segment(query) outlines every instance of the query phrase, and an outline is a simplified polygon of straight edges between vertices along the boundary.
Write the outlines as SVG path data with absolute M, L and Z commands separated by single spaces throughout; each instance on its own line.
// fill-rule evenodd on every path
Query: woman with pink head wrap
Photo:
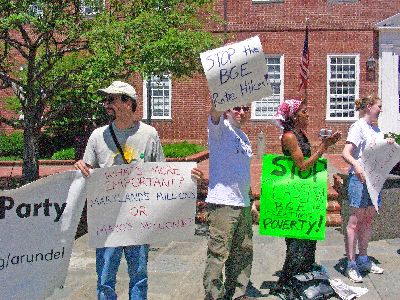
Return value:
M 292 118 L 294 115 L 299 109 L 302 102 L 301 100 L 293 99 L 289 99 L 291 100 L 286 100 L 282 103 L 280 104 L 274 117 L 275 120 L 279 128 L 283 130 L 287 127 L 292 126 L 293 120 Z
M 323 139 L 315 152 L 311 154 L 311 146 L 304 132 L 308 125 L 308 121 L 309 117 L 307 104 L 299 100 L 292 99 L 287 100 L 280 104 L 274 117 L 278 127 L 283 131 L 281 139 L 282 152 L 286 156 L 290 156 L 298 168 L 302 171 L 310 169 L 316 162 L 321 155 L 327 151 L 328 147 L 336 143 L 340 138 L 340 133 L 336 132 L 331 136 Z M 287 247 L 286 254 L 286 258 L 277 285 L 271 292 L 276 293 L 291 293 L 290 288 L 290 280 L 294 275 L 311 271 L 315 262 L 316 241 L 312 240 L 291 238 L 285 238 Z

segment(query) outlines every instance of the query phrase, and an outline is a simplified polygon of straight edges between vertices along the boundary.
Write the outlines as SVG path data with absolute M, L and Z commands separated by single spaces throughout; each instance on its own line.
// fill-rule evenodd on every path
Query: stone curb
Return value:
M 74 160 L 39 160 L 39 165 L 73 165 L 76 161 Z M 18 160 L 16 161 L 0 161 L 0 167 L 7 167 L 22 166 L 23 162 L 22 160 Z

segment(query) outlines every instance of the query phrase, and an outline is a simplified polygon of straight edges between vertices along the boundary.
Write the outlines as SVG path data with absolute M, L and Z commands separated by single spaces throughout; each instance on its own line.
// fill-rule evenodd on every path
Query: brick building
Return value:
M 354 100 L 358 97 L 374 92 L 379 94 L 383 100 L 383 110 L 379 122 L 380 127 L 386 132 L 400 132 L 399 76 L 400 32 L 400 1 L 382 0 L 216 0 L 216 10 L 226 21 L 226 25 L 210 25 L 210 30 L 216 33 L 230 33 L 230 42 L 242 40 L 256 35 L 260 37 L 265 55 L 269 76 L 274 87 L 274 96 L 252 103 L 251 120 L 244 128 L 255 146 L 258 134 L 262 131 L 266 136 L 266 152 L 280 151 L 279 132 L 271 122 L 271 118 L 277 105 L 285 99 L 304 96 L 298 91 L 299 81 L 299 63 L 305 35 L 305 18 L 309 18 L 309 27 L 310 75 L 308 89 L 308 102 L 311 107 L 308 134 L 312 142 L 317 143 L 319 128 L 328 128 L 341 131 L 346 135 L 349 125 L 358 118 L 354 110 Z M 189 79 L 175 79 L 168 76 L 152 80 L 152 124 L 157 128 L 164 143 L 179 140 L 185 140 L 207 144 L 207 117 L 211 102 L 204 74 L 198 74 Z M 138 115 L 143 114 L 143 119 L 147 119 L 146 83 L 140 86 L 135 85 L 139 95 Z M 340 152 L 344 143 L 343 139 L 332 151 Z
M 304 95 L 298 91 L 299 83 L 299 63 L 305 35 L 305 17 L 309 18 L 310 78 L 308 88 L 308 97 L 311 108 L 308 135 L 312 141 L 317 142 L 320 127 L 343 131 L 345 139 L 348 128 L 357 118 L 354 108 L 354 100 L 358 97 L 374 92 L 379 94 L 383 100 L 383 111 L 379 123 L 384 132 L 400 132 L 399 95 L 400 13 L 400 1 L 337 0 L 218 0 L 216 9 L 225 19 L 228 25 L 210 28 L 217 33 L 226 31 L 232 35 L 231 41 L 239 41 L 256 35 L 260 36 L 269 72 L 269 78 L 273 80 L 274 90 L 273 96 L 252 104 L 251 121 L 244 127 L 255 146 L 260 131 L 266 134 L 266 152 L 280 151 L 279 132 L 271 122 L 271 117 L 277 105 L 283 100 Z M 207 136 L 207 115 L 211 102 L 204 74 L 200 74 L 189 80 L 179 80 L 164 78 L 162 86 L 153 86 L 153 98 L 154 107 L 152 123 L 158 129 L 163 140 L 168 141 L 185 139 L 198 142 L 205 143 Z M 340 152 L 344 143 L 343 139 L 332 151 Z M 143 110 L 146 119 L 146 102 L 138 108 Z M 142 95 L 146 96 L 146 91 L 144 87 Z

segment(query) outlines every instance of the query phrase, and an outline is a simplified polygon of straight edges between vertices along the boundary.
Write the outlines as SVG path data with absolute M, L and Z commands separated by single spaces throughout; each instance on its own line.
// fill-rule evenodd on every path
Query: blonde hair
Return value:
M 369 95 L 360 99 L 355 100 L 355 107 L 356 111 L 361 111 L 366 109 L 367 105 L 372 105 L 378 102 L 381 99 L 376 95 L 371 95 L 373 94 Z

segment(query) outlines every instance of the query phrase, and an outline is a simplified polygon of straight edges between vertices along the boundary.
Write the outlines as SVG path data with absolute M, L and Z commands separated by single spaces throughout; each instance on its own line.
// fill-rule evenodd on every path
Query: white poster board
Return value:
M 386 140 L 368 142 L 364 150 L 361 159 L 361 163 L 364 169 L 367 188 L 373 204 L 378 212 L 378 196 L 383 187 L 384 183 L 388 177 L 391 170 L 400 160 L 400 146 L 396 143 L 392 144 L 388 144 Z
M 14 190 L 0 191 L 0 222 L 1 226 L 0 237 L 0 299 L 43 299 L 51 295 L 55 288 L 63 285 L 66 277 L 74 239 L 77 227 L 85 201 L 85 181 L 80 172 L 76 171 L 71 171 L 44 178 Z
M 200 54 L 202 64 L 208 83 L 209 90 L 212 98 L 212 103 L 218 111 L 224 111 L 235 106 L 246 105 L 253 101 L 260 100 L 265 97 L 272 95 L 272 89 L 270 84 L 266 77 L 267 75 L 267 66 L 259 37 L 255 36 L 246 40 L 204 52 Z
M 193 162 L 154 162 L 142 163 L 138 162 L 127 165 L 116 166 L 104 169 L 95 169 L 89 177 L 87 185 L 88 217 L 89 245 L 93 247 L 109 247 L 133 245 L 176 240 L 184 240 L 194 235 L 195 223 L 195 201 L 197 197 L 197 183 L 191 176 L 191 171 L 197 164 Z

